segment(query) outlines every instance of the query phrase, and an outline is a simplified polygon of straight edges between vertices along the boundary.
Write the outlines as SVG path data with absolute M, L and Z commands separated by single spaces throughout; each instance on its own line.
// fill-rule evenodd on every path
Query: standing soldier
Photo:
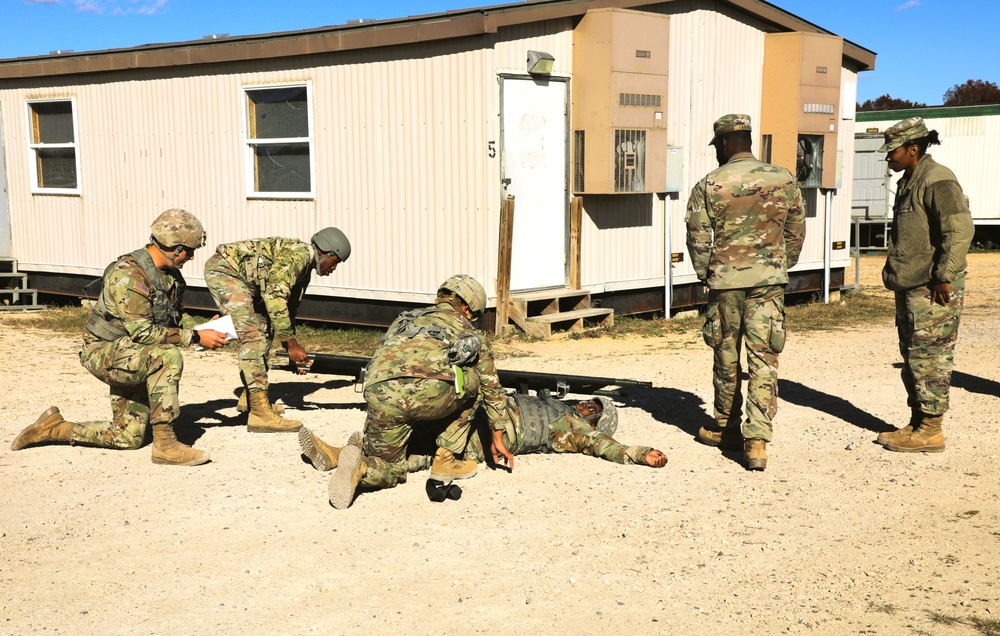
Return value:
M 788 280 L 787 269 L 796 265 L 804 240 L 805 224 L 801 193 L 790 171 L 755 159 L 751 151 L 751 124 L 749 115 L 729 114 L 715 121 L 712 141 L 720 167 L 707 175 L 692 189 L 687 208 L 687 245 L 697 277 L 710 288 L 703 334 L 704 340 L 714 351 L 713 378 L 716 427 L 699 429 L 698 438 L 703 443 L 730 449 L 743 448 L 745 461 L 750 470 L 766 469 L 766 443 L 772 439 L 772 421 L 777 409 L 777 359 L 785 344 L 784 317 L 784 287 Z M 741 341 L 745 335 L 749 378 L 747 415 L 741 432 L 742 400 L 739 377 Z
M 897 183 L 893 220 L 886 261 L 882 274 L 884 285 L 895 293 L 896 323 L 903 364 L 901 375 L 911 413 L 910 423 L 896 431 L 880 434 L 876 441 L 890 450 L 901 452 L 942 452 L 945 447 L 941 421 L 949 405 L 949 390 L 961 313 L 963 307 L 968 250 L 974 235 L 974 227 L 966 196 L 952 171 L 934 161 L 926 152 L 927 146 L 940 144 L 937 131 L 928 131 L 921 117 L 912 117 L 886 129 L 883 150 L 890 169 L 904 174 Z
M 231 316 L 239 339 L 238 363 L 244 389 L 236 408 L 241 412 L 249 411 L 247 429 L 252 432 L 295 432 L 301 427 L 301 421 L 285 419 L 275 412 L 268 395 L 268 373 L 270 352 L 275 338 L 284 345 L 293 364 L 304 365 L 308 362 L 307 352 L 297 343 L 295 331 L 295 317 L 298 305 L 310 280 L 314 268 L 320 276 L 327 276 L 351 255 L 351 244 L 342 231 L 334 227 L 328 227 L 314 234 L 310 244 L 294 239 L 278 237 L 247 240 L 218 246 L 215 254 L 206 261 L 205 280 L 221 313 Z
M 514 460 L 503 442 L 503 433 L 507 425 L 506 396 L 499 381 L 490 347 L 473 323 L 481 319 L 486 305 L 486 292 L 475 279 L 466 275 L 454 275 L 439 286 L 435 304 L 427 308 L 404 312 L 390 326 L 373 356 L 366 375 L 364 395 L 368 408 L 361 448 L 350 444 L 338 453 L 338 466 L 329 483 L 329 501 L 337 509 L 349 508 L 358 485 L 374 488 L 389 488 L 406 481 L 408 441 L 415 427 L 445 429 L 436 439 L 437 450 L 431 469 L 431 477 L 443 481 L 473 477 L 478 469 L 475 461 L 458 459 L 470 442 L 472 416 L 480 403 L 484 407 L 492 434 L 492 456 L 496 463 L 501 455 L 511 468 Z
M 65 442 L 120 449 L 134 449 L 142 446 L 147 423 L 153 425 L 152 463 L 192 466 L 209 462 L 209 453 L 191 448 L 176 440 L 173 424 L 179 413 L 178 387 L 184 365 L 180 349 L 195 343 L 212 350 L 227 343 L 223 333 L 207 329 L 194 332 L 192 319 L 181 315 L 185 282 L 180 270 L 205 243 L 205 233 L 199 220 L 185 210 L 171 209 L 160 215 L 151 225 L 151 242 L 145 247 L 120 257 L 105 270 L 101 293 L 87 323 L 80 357 L 82 365 L 97 378 L 109 386 L 114 421 L 65 422 L 56 406 L 51 407 L 13 441 L 12 451 L 43 442 Z

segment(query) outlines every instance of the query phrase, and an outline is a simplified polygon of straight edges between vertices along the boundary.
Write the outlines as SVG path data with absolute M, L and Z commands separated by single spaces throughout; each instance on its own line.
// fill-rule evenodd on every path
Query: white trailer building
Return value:
M 975 241 L 989 248 L 1000 246 L 1000 183 L 991 164 L 983 159 L 983 151 L 995 140 L 1000 141 L 1000 104 L 954 107 L 943 106 L 858 113 L 855 153 L 854 198 L 854 215 L 864 226 L 885 227 L 891 224 L 895 185 L 901 175 L 889 172 L 884 153 L 877 152 L 883 141 L 883 130 L 902 120 L 916 116 L 923 117 L 929 130 L 938 130 L 942 145 L 932 147 L 927 151 L 939 162 L 953 171 L 968 198 L 977 234 Z M 885 242 L 877 232 L 868 231 L 860 243 L 878 245 Z
M 798 290 L 838 289 L 848 262 L 857 73 L 874 68 L 875 54 L 762 0 L 677 0 L 655 3 L 620 0 L 544 0 L 300 31 L 0 60 L 0 256 L 14 256 L 39 290 L 77 295 L 116 256 L 145 243 L 150 221 L 166 207 L 183 207 L 200 216 L 212 245 L 254 236 L 283 235 L 306 239 L 321 226 L 336 225 L 347 233 L 355 248 L 351 261 L 327 279 L 313 281 L 301 315 L 357 324 L 386 324 L 401 308 L 430 301 L 439 282 L 458 271 L 482 280 L 494 308 L 507 291 L 578 288 L 620 313 L 649 312 L 694 305 L 704 299 L 684 246 L 683 214 L 689 188 L 717 164 L 709 142 L 716 117 L 733 111 L 752 115 L 757 153 L 800 174 L 808 206 L 807 239 L 791 288 Z M 185 271 L 195 304 L 211 305 L 200 271 L 211 250 L 204 250 Z M 508 196 L 515 197 L 512 230 L 502 209 Z

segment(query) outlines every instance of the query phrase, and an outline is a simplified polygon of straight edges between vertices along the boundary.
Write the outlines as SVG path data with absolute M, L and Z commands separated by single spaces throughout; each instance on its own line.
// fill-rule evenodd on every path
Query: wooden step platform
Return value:
M 585 290 L 559 288 L 548 290 L 543 290 L 512 294 L 509 305 L 509 318 L 530 337 L 548 338 L 560 333 L 577 332 L 613 326 L 614 320 L 613 309 L 595 308 L 591 306 L 590 292 Z
M 27 273 L 18 271 L 17 260 L 10 257 L 0 257 L 0 311 L 27 311 L 44 309 L 43 305 L 38 305 L 38 290 L 29 288 L 29 278 Z

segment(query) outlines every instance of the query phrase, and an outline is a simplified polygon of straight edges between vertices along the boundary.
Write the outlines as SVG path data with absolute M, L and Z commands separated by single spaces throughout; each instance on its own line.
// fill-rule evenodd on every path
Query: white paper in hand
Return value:
M 230 315 L 226 315 L 217 319 L 211 320 L 193 328 L 197 331 L 208 329 L 223 333 L 228 340 L 233 340 L 237 338 L 234 324 Z M 199 345 L 195 350 L 200 350 L 205 349 Z

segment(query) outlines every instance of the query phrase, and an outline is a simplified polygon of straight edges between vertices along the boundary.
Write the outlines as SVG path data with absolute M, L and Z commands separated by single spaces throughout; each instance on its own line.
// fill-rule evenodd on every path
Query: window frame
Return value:
M 247 85 L 241 86 L 240 95 L 242 102 L 242 128 L 245 182 L 245 190 L 247 199 L 314 200 L 316 195 L 316 171 L 313 108 L 313 94 L 310 80 L 304 81 Z M 278 90 L 290 88 L 304 88 L 306 92 L 307 128 L 307 137 L 271 138 L 254 138 L 250 137 L 251 125 L 251 101 L 250 93 L 255 91 Z M 309 191 L 278 192 L 260 191 L 256 189 L 256 149 L 261 146 L 276 145 L 303 145 L 307 146 L 309 161 Z
M 40 195 L 71 195 L 78 196 L 82 195 L 82 180 L 79 133 L 78 113 L 75 96 L 67 97 L 25 99 L 26 123 L 26 137 L 28 153 L 30 193 Z M 32 105 L 43 103 L 55 103 L 58 102 L 70 102 L 73 131 L 73 141 L 68 143 L 35 143 L 35 111 Z M 39 163 L 38 154 L 40 150 L 67 148 L 73 149 L 76 176 L 76 188 L 46 187 L 40 185 Z

